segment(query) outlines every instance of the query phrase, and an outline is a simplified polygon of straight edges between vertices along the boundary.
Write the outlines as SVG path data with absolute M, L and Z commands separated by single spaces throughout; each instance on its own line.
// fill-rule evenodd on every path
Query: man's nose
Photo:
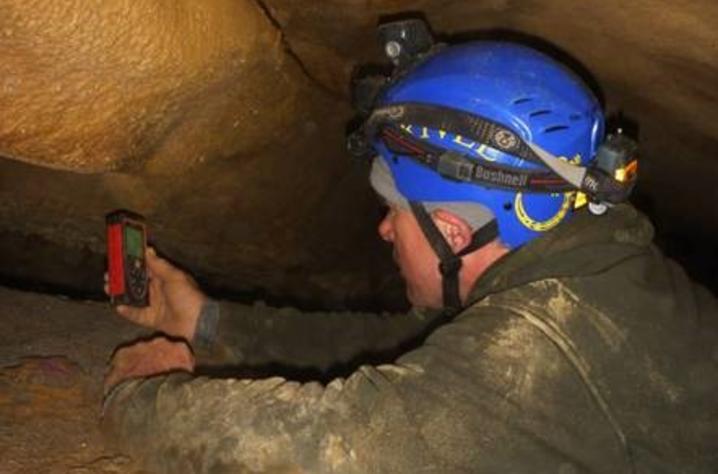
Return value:
M 378 228 L 378 232 L 380 236 L 384 241 L 389 242 L 393 242 L 394 235 L 393 232 L 393 228 L 390 217 L 391 215 L 391 210 L 389 210 L 379 224 Z

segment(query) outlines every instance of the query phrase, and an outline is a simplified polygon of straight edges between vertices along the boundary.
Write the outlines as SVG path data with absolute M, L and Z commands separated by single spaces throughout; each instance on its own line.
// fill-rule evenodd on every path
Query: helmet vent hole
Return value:
M 518 105 L 523 104 L 529 102 L 533 100 L 531 97 L 522 97 L 514 100 L 513 103 L 514 105 Z
M 569 119 L 572 121 L 577 121 L 581 119 L 581 115 L 576 113 L 569 115 Z
M 505 202 L 503 205 L 503 209 L 507 211 L 511 211 L 512 209 L 512 204 L 509 202 Z
M 528 117 L 533 118 L 550 114 L 553 111 L 546 109 L 541 109 L 543 110 L 538 110 L 530 113 Z
M 555 125 L 548 127 L 542 132 L 547 133 L 552 133 L 568 129 L 569 127 L 565 125 Z

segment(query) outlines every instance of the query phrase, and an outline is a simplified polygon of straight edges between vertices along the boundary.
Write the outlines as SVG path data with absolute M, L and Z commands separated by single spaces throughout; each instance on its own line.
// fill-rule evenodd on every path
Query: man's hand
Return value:
M 172 336 L 183 338 L 188 341 L 192 341 L 200 311 L 206 299 L 196 283 L 189 275 L 158 256 L 153 248 L 147 248 L 146 259 L 149 278 L 149 307 L 140 308 L 121 305 L 116 307 L 117 314 L 139 325 L 158 330 Z M 108 291 L 107 284 L 104 291 Z
M 175 342 L 163 337 L 158 337 L 148 341 L 143 341 L 130 346 L 119 349 L 114 355 L 104 382 L 105 394 L 117 384 L 130 378 L 145 377 L 178 370 L 190 372 L 194 371 L 194 359 L 188 345 L 184 342 Z

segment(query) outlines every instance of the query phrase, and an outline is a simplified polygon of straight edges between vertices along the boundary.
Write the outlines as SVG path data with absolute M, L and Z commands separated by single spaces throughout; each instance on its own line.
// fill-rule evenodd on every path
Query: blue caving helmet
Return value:
M 637 165 L 635 141 L 618 133 L 604 139 L 604 115 L 598 100 L 576 75 L 543 53 L 513 42 L 477 41 L 457 46 L 433 45 L 427 26 L 419 20 L 406 20 L 379 26 L 386 53 L 396 68 L 390 78 L 367 78 L 355 89 L 355 106 L 367 117 L 360 128 L 348 136 L 347 146 L 354 155 L 364 157 L 379 156 L 372 169 L 372 183 L 379 193 L 401 194 L 396 199 L 407 202 L 438 259 L 445 308 L 458 309 L 461 305 L 458 277 L 463 257 L 497 238 L 510 249 L 518 248 L 569 218 L 575 208 L 587 202 L 594 215 L 604 212 L 609 206 L 626 200 L 635 183 Z M 481 219 L 471 214 L 474 231 L 471 242 L 455 254 L 427 210 L 446 203 L 476 203 Z
M 473 114 L 502 125 L 522 138 L 524 142 L 536 145 L 555 156 L 577 165 L 587 166 L 594 158 L 604 134 L 604 116 L 598 100 L 579 78 L 563 66 L 541 52 L 515 43 L 492 41 L 476 41 L 457 46 L 445 47 L 412 68 L 383 91 L 376 101 L 376 107 L 410 103 L 444 107 Z M 391 170 L 398 191 L 410 202 L 476 202 L 489 209 L 496 220 L 500 240 L 511 249 L 519 247 L 553 228 L 572 214 L 577 191 L 542 193 L 503 189 L 449 179 L 412 159 L 403 159 L 376 136 L 372 145 Z M 442 150 L 453 150 L 478 162 L 521 170 L 542 170 L 545 166 L 474 141 L 470 137 L 404 122 L 401 128 L 416 138 Z

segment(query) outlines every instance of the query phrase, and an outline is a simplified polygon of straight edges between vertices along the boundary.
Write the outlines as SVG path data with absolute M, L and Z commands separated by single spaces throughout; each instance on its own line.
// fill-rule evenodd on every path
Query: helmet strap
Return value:
M 420 227 L 439 260 L 438 268 L 442 278 L 442 292 L 443 304 L 445 309 L 459 310 L 462 306 L 459 285 L 459 273 L 462 266 L 461 257 L 482 247 L 498 237 L 498 228 L 495 218 L 490 222 L 474 233 L 471 243 L 459 253 L 455 254 L 426 209 L 419 201 L 409 201 L 410 207 Z

